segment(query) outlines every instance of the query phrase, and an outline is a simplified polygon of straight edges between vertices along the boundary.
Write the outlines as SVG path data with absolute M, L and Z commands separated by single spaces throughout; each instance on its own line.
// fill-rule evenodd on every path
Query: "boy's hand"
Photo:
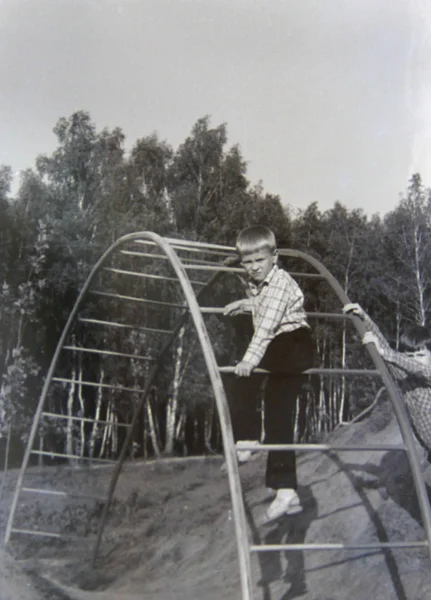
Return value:
M 238 300 L 228 304 L 224 307 L 224 312 L 222 313 L 226 316 L 233 316 L 245 313 L 244 307 L 243 300 Z
M 349 303 L 344 306 L 342 310 L 343 314 L 352 314 L 361 318 L 365 315 L 364 311 L 358 303 Z
M 254 368 L 255 367 L 251 364 L 245 361 L 242 361 L 236 365 L 235 371 L 235 375 L 239 376 L 240 377 L 249 377 Z
M 366 332 L 362 340 L 363 344 L 372 343 L 376 346 L 377 351 L 381 354 L 382 354 L 382 349 L 380 345 L 379 341 L 377 337 L 374 333 L 370 332 Z

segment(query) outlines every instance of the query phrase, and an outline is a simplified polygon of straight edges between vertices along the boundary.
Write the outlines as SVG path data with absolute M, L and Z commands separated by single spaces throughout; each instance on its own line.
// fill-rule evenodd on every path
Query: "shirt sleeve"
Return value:
M 391 350 L 390 346 L 385 337 L 382 333 L 379 328 L 374 321 L 370 318 L 368 314 L 364 312 L 364 316 L 363 321 L 366 327 L 367 331 L 374 333 L 378 339 L 380 345 L 382 349 L 387 350 Z
M 269 286 L 266 296 L 263 299 L 259 310 L 261 317 L 256 321 L 254 335 L 243 358 L 244 361 L 256 367 L 262 359 L 268 346 L 275 336 L 277 330 L 285 314 L 295 310 L 297 305 L 302 306 L 303 302 L 303 294 L 295 280 L 282 277 L 274 284 Z
M 395 351 L 389 347 L 382 349 L 381 355 L 384 360 L 396 366 L 408 374 L 419 376 L 427 380 L 427 381 L 431 386 L 431 367 L 423 364 L 419 361 L 405 355 L 405 354 Z

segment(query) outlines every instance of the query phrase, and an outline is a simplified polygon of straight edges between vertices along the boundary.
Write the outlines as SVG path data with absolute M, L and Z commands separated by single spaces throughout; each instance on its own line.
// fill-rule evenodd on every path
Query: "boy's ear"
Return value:
M 277 263 L 278 259 L 278 250 L 276 250 L 278 249 L 274 250 L 273 255 L 273 264 L 275 265 Z

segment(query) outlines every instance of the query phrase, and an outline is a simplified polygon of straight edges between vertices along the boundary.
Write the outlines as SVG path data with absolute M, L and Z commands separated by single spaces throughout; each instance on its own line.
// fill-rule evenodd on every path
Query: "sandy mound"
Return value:
M 14 537 L 8 548 L 7 566 L 3 569 L 2 600 L 70 599 L 77 600 L 237 600 L 241 598 L 236 547 L 227 478 L 220 470 L 221 458 L 129 463 L 122 473 L 95 570 L 91 568 L 91 557 L 100 506 L 96 501 L 49 501 L 31 496 L 19 507 L 22 524 L 61 530 L 71 538 L 68 542 L 49 542 L 33 538 Z M 257 544 L 337 542 L 352 543 L 359 542 L 417 540 L 424 538 L 406 457 L 401 452 L 345 452 L 337 454 L 303 453 L 300 458 L 300 493 L 305 509 L 302 514 L 289 517 L 269 527 L 257 527 L 259 519 L 269 500 L 263 485 L 264 457 L 260 457 L 240 468 L 251 540 Z M 431 596 L 431 561 L 426 549 L 380 550 L 316 551 L 311 550 L 252 554 L 255 600 L 288 600 L 294 598 L 309 600 L 428 600 Z M 46 469 L 31 469 L 31 485 L 56 483 L 56 488 L 90 490 L 93 495 L 101 494 L 109 483 L 109 469 Z M 362 423 L 340 429 L 331 436 L 332 442 L 371 443 L 396 443 L 400 441 L 398 428 L 384 403 L 369 419 Z M 16 474 L 10 477 L 0 517 L 3 523 Z M 17 585 L 15 596 L 3 586 L 12 581 Z M 26 595 L 31 580 L 34 592 Z

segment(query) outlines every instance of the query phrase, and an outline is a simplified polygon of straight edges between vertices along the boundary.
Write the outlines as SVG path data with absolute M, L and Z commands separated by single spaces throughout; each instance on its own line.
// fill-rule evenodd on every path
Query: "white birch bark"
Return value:
M 178 400 L 181 378 L 181 373 L 182 359 L 184 348 L 185 325 L 179 330 L 176 352 L 174 375 L 172 386 L 172 393 L 168 401 L 166 420 L 166 439 L 164 453 L 168 455 L 173 454 L 173 449 L 175 430 L 175 425 L 177 414 Z
M 89 444 L 89 457 L 94 458 L 95 446 L 98 437 L 99 427 L 98 420 L 100 419 L 100 415 L 102 403 L 103 393 L 103 388 L 100 386 L 97 391 L 96 404 L 93 427 L 91 432 Z M 104 371 L 102 367 L 100 370 L 99 384 L 103 384 L 104 380 Z

